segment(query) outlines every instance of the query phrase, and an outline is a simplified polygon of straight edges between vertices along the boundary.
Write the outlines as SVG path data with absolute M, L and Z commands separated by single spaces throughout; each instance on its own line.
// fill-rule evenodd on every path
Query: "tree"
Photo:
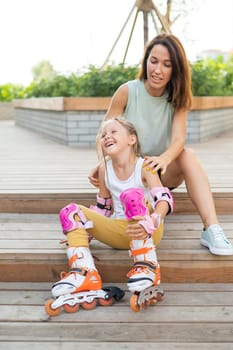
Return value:
M 37 83 L 38 83 L 43 80 L 51 80 L 55 77 L 57 73 L 56 72 L 53 68 L 52 64 L 48 61 L 46 60 L 42 60 L 36 65 L 32 68 L 32 70 L 33 80 Z

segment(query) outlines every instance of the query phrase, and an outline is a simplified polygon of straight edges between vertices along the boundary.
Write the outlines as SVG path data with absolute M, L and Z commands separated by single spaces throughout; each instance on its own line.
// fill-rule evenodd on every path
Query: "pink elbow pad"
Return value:
M 153 187 L 150 192 L 154 201 L 156 207 L 157 204 L 161 201 L 165 201 L 168 203 L 169 209 L 167 215 L 173 212 L 174 208 L 174 202 L 172 194 L 170 190 L 166 187 Z
M 109 217 L 111 216 L 112 202 L 113 204 L 112 199 L 111 197 L 107 198 L 103 198 L 98 195 L 97 196 L 97 203 L 94 207 L 94 205 L 89 206 L 91 207 L 89 208 L 96 212 L 104 216 Z

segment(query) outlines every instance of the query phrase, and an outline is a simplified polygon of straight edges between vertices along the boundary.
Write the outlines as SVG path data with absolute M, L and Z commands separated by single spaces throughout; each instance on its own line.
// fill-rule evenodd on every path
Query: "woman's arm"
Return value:
M 127 104 L 128 98 L 128 85 L 126 84 L 124 84 L 120 86 L 114 94 L 112 98 L 108 109 L 104 118 L 104 120 L 107 120 L 111 118 L 120 116 L 123 114 Z

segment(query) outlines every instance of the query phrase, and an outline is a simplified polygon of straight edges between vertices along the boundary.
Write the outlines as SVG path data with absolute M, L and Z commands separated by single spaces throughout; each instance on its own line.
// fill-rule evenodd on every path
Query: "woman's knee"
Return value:
M 177 160 L 179 162 L 183 162 L 187 163 L 188 162 L 192 162 L 197 159 L 196 153 L 192 148 L 186 147 L 184 149 L 178 157 Z

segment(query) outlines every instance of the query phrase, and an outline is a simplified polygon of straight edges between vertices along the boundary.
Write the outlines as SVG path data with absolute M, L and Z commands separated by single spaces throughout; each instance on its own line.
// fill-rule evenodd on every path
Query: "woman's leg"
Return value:
M 168 167 L 167 172 L 162 178 L 162 182 L 169 187 L 177 187 L 182 181 L 183 178 L 186 185 L 187 191 L 191 200 L 197 209 L 201 217 L 204 227 L 206 228 L 212 224 L 218 224 L 218 219 L 216 213 L 214 202 L 210 187 L 208 178 L 200 162 L 192 149 L 186 148 L 176 160 Z
M 201 234 L 209 237 L 201 238 L 201 243 L 209 248 L 212 253 L 223 255 L 229 255 L 233 254 L 233 250 L 232 246 L 225 236 L 223 231 L 219 225 L 215 207 L 213 198 L 210 187 L 208 178 L 203 168 L 194 151 L 187 147 L 174 162 L 170 164 L 165 175 L 162 176 L 162 180 L 163 184 L 169 187 L 176 187 L 182 183 L 183 179 L 186 185 L 187 191 L 191 200 L 195 206 L 202 220 L 204 228 Z

